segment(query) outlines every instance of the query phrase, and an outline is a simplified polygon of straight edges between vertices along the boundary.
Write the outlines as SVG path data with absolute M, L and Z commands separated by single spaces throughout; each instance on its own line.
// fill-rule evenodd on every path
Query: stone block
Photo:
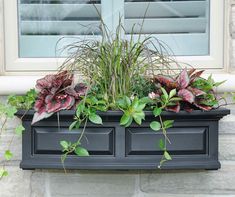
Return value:
M 183 195 L 190 194 L 213 195 L 211 194 L 220 195 L 235 195 L 235 165 L 234 161 L 232 164 L 223 164 L 221 169 L 217 171 L 164 171 L 156 172 L 152 171 L 152 173 L 146 172 L 142 172 L 140 176 L 140 189 L 143 193 L 150 194 L 154 193 L 156 194 L 160 193 L 171 194 L 178 194 Z
M 64 196 L 74 197 L 77 196 L 103 196 L 101 197 L 110 196 L 133 196 L 135 193 L 136 185 L 136 181 L 137 175 L 134 173 L 125 173 L 118 171 L 107 172 L 107 171 L 103 172 L 95 171 L 89 171 L 85 172 L 72 172 L 65 174 L 63 172 L 57 173 L 50 173 L 49 176 L 50 192 L 51 196 L 61 197 Z

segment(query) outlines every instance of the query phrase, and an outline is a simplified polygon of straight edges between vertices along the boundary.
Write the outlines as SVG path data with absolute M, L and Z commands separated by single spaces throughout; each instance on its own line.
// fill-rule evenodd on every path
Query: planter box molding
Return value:
M 65 163 L 65 169 L 157 169 L 163 153 L 158 146 L 159 139 L 163 139 L 162 132 L 155 132 L 149 128 L 150 122 L 157 119 L 153 116 L 151 112 L 146 112 L 146 119 L 141 126 L 134 124 L 127 128 L 120 126 L 119 120 L 123 114 L 119 111 L 109 111 L 104 113 L 99 113 L 103 120 L 103 125 L 96 125 L 88 123 L 82 142 L 82 146 L 86 148 L 90 153 L 90 157 L 81 157 L 72 154 L 67 156 Z M 168 112 L 163 112 L 162 117 L 165 120 L 174 120 L 174 126 L 167 130 L 171 143 L 166 146 L 173 159 L 163 164 L 162 169 L 220 169 L 220 163 L 218 160 L 218 124 L 220 119 L 231 112 L 226 109 L 222 108 L 208 112 L 196 111 L 189 113 L 182 111 L 178 113 Z M 22 161 L 20 165 L 21 169 L 64 169 L 61 160 L 62 153 L 60 143 L 61 140 L 75 142 L 81 133 L 82 129 L 70 131 L 68 128 L 72 121 L 75 111 L 72 110 L 59 112 L 59 117 L 60 123 L 58 126 L 58 117 L 56 113 L 51 117 L 31 125 L 34 111 L 30 109 L 23 118 L 23 125 L 26 129 L 23 134 L 22 143 Z M 26 112 L 22 110 L 16 114 L 20 117 Z

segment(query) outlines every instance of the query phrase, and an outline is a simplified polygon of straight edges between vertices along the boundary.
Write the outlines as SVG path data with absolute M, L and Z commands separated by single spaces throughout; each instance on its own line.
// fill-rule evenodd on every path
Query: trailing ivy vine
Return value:
M 31 90 L 27 92 L 25 96 L 20 96 L 12 95 L 8 97 L 7 103 L 0 102 L 0 107 L 0 144 L 1 142 L 1 138 L 3 134 L 3 133 L 7 131 L 7 123 L 9 120 L 13 120 L 18 109 L 23 109 L 28 110 L 32 108 L 34 104 L 37 94 L 35 90 L 31 88 Z M 6 163 L 12 159 L 13 155 L 13 154 L 10 149 L 11 145 L 12 145 L 15 135 L 20 136 L 23 132 L 25 129 L 22 124 L 21 122 L 14 128 L 15 132 L 7 146 L 7 150 L 5 150 L 3 154 L 4 158 L 2 158 L 3 162 L 0 167 L 0 179 L 1 179 L 6 176 L 8 176 L 8 172 L 6 168 Z M 23 117 L 22 115 L 21 120 Z

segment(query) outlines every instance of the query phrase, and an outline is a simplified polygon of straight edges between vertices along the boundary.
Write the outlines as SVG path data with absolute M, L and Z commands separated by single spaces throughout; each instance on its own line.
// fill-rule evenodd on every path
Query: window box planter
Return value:
M 154 132 L 149 127 L 150 123 L 154 118 L 151 112 L 146 112 L 146 119 L 141 126 L 134 124 L 127 128 L 120 126 L 119 121 L 122 113 L 118 111 L 109 111 L 105 113 L 100 113 L 104 124 L 100 126 L 89 123 L 86 129 L 86 138 L 83 138 L 82 144 L 90 153 L 90 157 L 79 157 L 76 155 L 69 155 L 65 161 L 65 167 L 68 169 L 156 169 L 162 156 L 162 152 L 158 147 L 157 143 L 159 139 L 163 137 L 161 132 Z M 167 148 L 171 155 L 173 160 L 165 163 L 161 169 L 220 169 L 220 163 L 218 160 L 218 124 L 220 119 L 231 112 L 226 109 L 222 108 L 206 112 L 196 111 L 189 113 L 182 111 L 179 113 L 165 112 L 161 115 L 165 119 L 170 119 L 175 120 L 173 128 L 168 129 L 168 135 L 171 141 Z M 58 128 L 58 119 L 56 114 L 31 126 L 34 110 L 27 112 L 23 119 L 23 125 L 26 129 L 23 134 L 22 147 L 22 161 L 20 165 L 21 169 L 62 169 L 61 156 L 61 150 L 60 141 L 63 140 L 75 141 L 82 130 L 69 131 L 68 127 L 73 119 L 74 111 L 71 110 L 59 112 L 60 126 Z M 22 116 L 26 111 L 18 111 L 17 115 Z

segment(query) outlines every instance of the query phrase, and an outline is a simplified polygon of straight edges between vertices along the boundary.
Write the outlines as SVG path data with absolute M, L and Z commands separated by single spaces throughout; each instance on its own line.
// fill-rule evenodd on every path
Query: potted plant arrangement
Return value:
M 218 160 L 218 121 L 224 116 L 230 113 L 228 109 L 219 108 L 221 99 L 217 96 L 215 90 L 222 82 L 215 82 L 211 76 L 206 79 L 201 76 L 203 72 L 190 67 L 187 68 L 173 59 L 173 57 L 166 53 L 164 46 L 160 41 L 150 37 L 143 39 L 138 38 L 136 42 L 133 36 L 130 40 L 122 40 L 118 29 L 114 37 L 104 33 L 101 40 L 84 40 L 70 45 L 71 56 L 65 62 L 56 74 L 47 75 L 43 78 L 38 80 L 36 86 L 37 91 L 31 90 L 24 96 L 13 96 L 9 97 L 8 103 L 17 109 L 17 116 L 21 117 L 23 125 L 18 126 L 18 131 L 23 131 L 21 168 L 26 169 L 44 168 L 71 169 L 154 169 L 158 168 L 167 169 L 220 169 L 220 164 Z

